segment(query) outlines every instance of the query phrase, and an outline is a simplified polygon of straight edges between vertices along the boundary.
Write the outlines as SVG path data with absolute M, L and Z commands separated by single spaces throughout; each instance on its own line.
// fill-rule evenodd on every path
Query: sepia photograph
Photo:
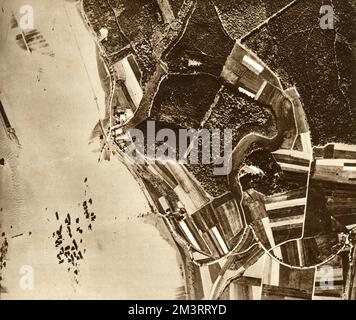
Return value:
M 139 305 L 144 300 L 172 300 L 178 303 L 170 314 L 223 315 L 226 311 L 224 304 L 180 307 L 179 301 L 302 300 L 356 300 L 356 0 L 0 0 L 0 300 L 136 300 L 126 312 L 130 315 L 149 315 L 159 318 L 167 310 Z

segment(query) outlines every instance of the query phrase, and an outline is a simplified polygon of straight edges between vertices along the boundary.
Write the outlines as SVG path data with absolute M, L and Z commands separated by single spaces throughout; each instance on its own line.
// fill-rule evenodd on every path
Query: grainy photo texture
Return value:
M 0 0 L 0 300 L 20 299 L 231 300 L 356 300 L 356 73 L 355 0 Z

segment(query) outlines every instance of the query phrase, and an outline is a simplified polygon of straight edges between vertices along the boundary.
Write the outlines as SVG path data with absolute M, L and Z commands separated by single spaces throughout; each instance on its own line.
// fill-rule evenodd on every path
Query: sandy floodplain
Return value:
M 0 127 L 0 158 L 5 158 L 6 164 L 0 171 L 0 213 L 1 233 L 5 233 L 8 246 L 6 265 L 1 271 L 2 285 L 7 292 L 1 294 L 1 299 L 42 299 L 86 299 L 95 298 L 118 299 L 174 299 L 178 287 L 182 286 L 182 278 L 175 249 L 162 238 L 158 230 L 137 216 L 149 212 L 149 206 L 137 183 L 125 166 L 113 157 L 110 162 L 98 162 L 97 146 L 88 145 L 88 139 L 92 130 L 105 110 L 105 97 L 97 70 L 96 46 L 81 18 L 73 1 L 31 0 L 26 1 L 6 0 L 0 2 L 2 9 L 0 13 L 0 90 L 6 105 L 11 124 L 15 129 L 21 144 L 20 150 L 6 136 L 4 129 Z M 85 230 L 80 236 L 81 246 L 85 253 L 79 263 L 79 274 L 75 276 L 66 261 L 60 264 L 53 234 L 63 224 L 68 213 L 79 221 L 78 226 Z M 20 47 L 16 40 L 19 29 L 10 27 L 12 11 L 19 18 L 19 9 L 24 4 L 30 4 L 34 8 L 35 27 L 48 45 L 30 53 Z M 96 217 L 89 230 L 84 222 L 82 204 L 90 197 Z M 29 266 L 33 272 L 33 289 L 24 289 L 21 285 L 23 266 Z

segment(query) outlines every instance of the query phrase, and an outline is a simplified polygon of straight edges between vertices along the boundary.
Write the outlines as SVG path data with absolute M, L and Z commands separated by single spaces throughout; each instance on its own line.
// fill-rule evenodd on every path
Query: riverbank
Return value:
M 2 29 L 8 36 L 1 35 L 0 53 L 3 58 L 0 64 L 0 86 L 9 98 L 15 126 L 23 147 L 14 158 L 13 170 L 7 163 L 0 173 L 0 191 L 1 203 L 7 203 L 1 215 L 1 228 L 8 240 L 7 266 L 2 273 L 7 291 L 3 299 L 42 299 L 175 299 L 177 289 L 182 285 L 181 273 L 177 261 L 175 252 L 154 227 L 137 218 L 139 214 L 149 211 L 149 206 L 137 183 L 125 166 L 116 160 L 98 163 L 98 153 L 93 151 L 93 145 L 88 146 L 88 138 L 101 117 L 99 110 L 105 109 L 105 93 L 102 86 L 97 63 L 97 47 L 84 25 L 74 2 L 41 0 L 30 0 L 36 14 L 36 27 L 47 41 L 55 56 L 45 56 L 35 52 L 31 54 L 21 49 L 15 41 L 17 30 Z M 90 196 L 97 219 L 91 223 L 91 230 L 83 233 L 81 246 L 87 249 L 78 266 L 80 271 L 76 282 L 66 263 L 59 263 L 56 257 L 58 253 L 52 234 L 61 227 L 59 222 L 69 213 L 80 220 L 80 227 L 84 229 L 81 205 Z M 19 286 L 19 271 L 23 265 L 30 265 L 34 271 L 34 290 L 22 290 Z M 4 6 L 3 18 L 10 21 L 12 11 L 17 12 L 21 2 L 16 0 Z M 59 221 L 55 218 L 58 211 Z M 13 187 L 9 187 L 10 180 Z

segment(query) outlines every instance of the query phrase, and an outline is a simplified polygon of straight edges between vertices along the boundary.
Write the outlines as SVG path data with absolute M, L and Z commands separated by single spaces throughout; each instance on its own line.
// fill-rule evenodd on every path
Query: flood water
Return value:
M 14 298 L 43 298 L 84 299 L 95 298 L 118 299 L 175 299 L 176 288 L 183 285 L 175 249 L 162 238 L 158 230 L 137 216 L 150 210 L 148 204 L 137 183 L 123 164 L 113 157 L 110 162 L 98 162 L 99 153 L 95 152 L 96 146 L 88 144 L 88 138 L 104 109 L 104 93 L 100 83 L 96 62 L 96 47 L 81 19 L 73 1 L 31 0 L 25 2 L 17 0 L 0 1 L 3 10 L 0 14 L 0 94 L 12 125 L 15 129 L 21 144 L 21 149 L 8 139 L 1 124 L 0 131 L 0 158 L 5 158 L 5 167 L 0 169 L 0 214 L 1 232 L 5 232 L 9 244 L 6 259 L 6 267 L 2 269 L 2 285 L 8 292 L 1 295 L 1 299 Z M 80 236 L 82 248 L 87 250 L 79 264 L 79 275 L 74 275 L 66 262 L 59 264 L 53 234 L 64 221 L 67 214 L 80 218 L 79 226 L 85 230 Z M 20 47 L 16 40 L 19 29 L 10 27 L 11 13 L 17 15 L 22 4 L 33 5 L 35 26 L 44 41 L 39 45 L 33 43 L 34 51 L 30 53 Z M 92 198 L 92 209 L 97 217 L 90 230 L 83 223 L 82 202 Z M 23 266 L 30 266 L 33 271 L 33 289 L 23 289 L 20 271 Z M 99 111 L 94 98 L 98 101 Z

